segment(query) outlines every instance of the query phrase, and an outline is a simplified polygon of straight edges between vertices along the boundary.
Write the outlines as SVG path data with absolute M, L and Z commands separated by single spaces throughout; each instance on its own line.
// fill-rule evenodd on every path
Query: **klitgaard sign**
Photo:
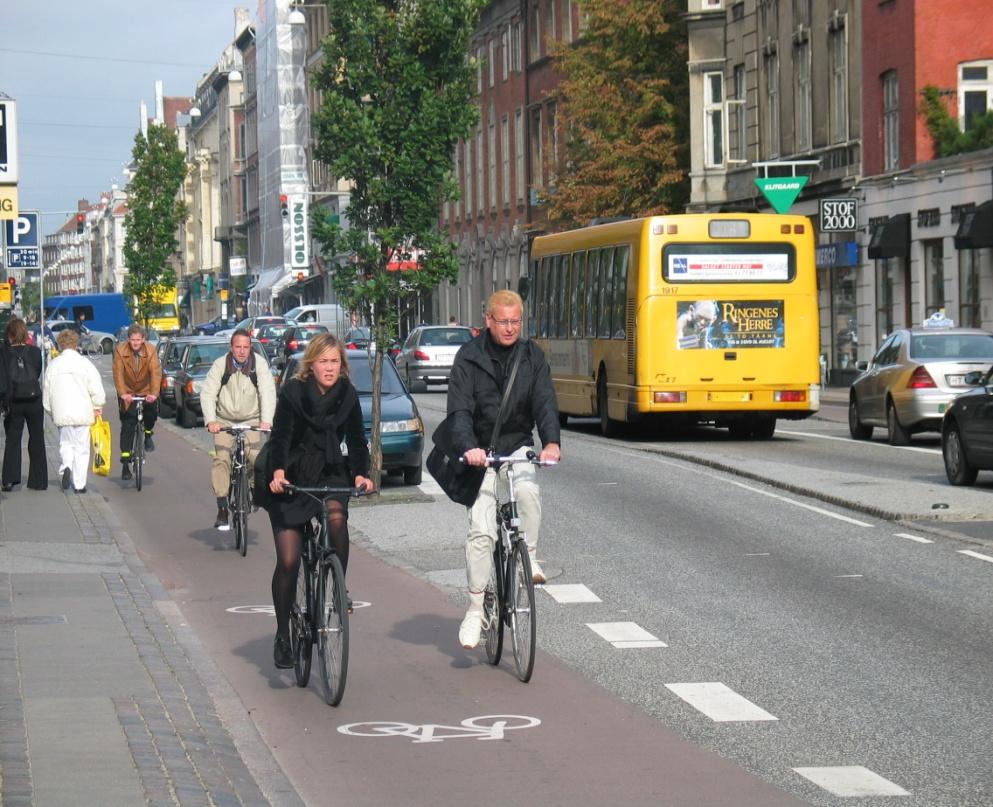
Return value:
M 310 262 L 309 258 L 308 213 L 307 196 L 301 196 L 289 195 L 290 217 L 290 244 L 291 256 L 290 267 L 295 268 L 309 268 Z

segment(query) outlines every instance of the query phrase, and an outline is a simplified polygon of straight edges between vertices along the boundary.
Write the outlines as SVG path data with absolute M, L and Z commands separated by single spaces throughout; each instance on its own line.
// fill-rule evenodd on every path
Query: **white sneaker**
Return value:
M 480 640 L 483 616 L 482 612 L 474 609 L 469 609 L 461 624 L 459 631 L 459 641 L 462 647 L 466 649 L 473 649 L 479 645 Z
M 542 584 L 546 583 L 546 577 L 537 560 L 533 558 L 531 561 L 533 584 Z

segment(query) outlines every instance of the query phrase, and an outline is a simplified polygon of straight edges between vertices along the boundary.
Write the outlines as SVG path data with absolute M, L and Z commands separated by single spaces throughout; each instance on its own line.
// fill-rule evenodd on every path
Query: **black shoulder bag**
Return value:
M 427 470 L 452 501 L 470 507 L 475 502 L 486 471 L 486 466 L 469 466 L 462 462 L 453 445 L 451 427 L 451 416 L 447 416 L 438 426 L 432 436 L 434 445 L 426 461 Z M 503 417 L 520 361 L 522 350 L 518 344 L 514 360 L 495 421 L 489 448 L 490 453 L 494 450 L 502 425 Z

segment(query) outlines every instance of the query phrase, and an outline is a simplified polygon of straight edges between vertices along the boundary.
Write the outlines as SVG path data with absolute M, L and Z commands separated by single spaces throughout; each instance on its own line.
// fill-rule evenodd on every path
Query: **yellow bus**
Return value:
M 819 333 L 814 238 L 807 217 L 766 214 L 690 214 L 623 220 L 537 237 L 532 241 L 527 291 L 530 299 L 529 336 L 540 344 L 549 360 L 563 424 L 569 416 L 599 417 L 602 434 L 611 434 L 617 422 L 636 422 L 657 416 L 727 427 L 734 437 L 772 438 L 777 418 L 804 419 L 818 410 L 820 403 Z

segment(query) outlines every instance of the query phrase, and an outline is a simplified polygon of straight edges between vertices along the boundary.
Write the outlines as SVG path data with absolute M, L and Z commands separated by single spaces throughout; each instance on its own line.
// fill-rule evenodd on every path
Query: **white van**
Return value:
M 287 311 L 282 315 L 287 319 L 300 323 L 314 323 L 324 325 L 333 333 L 340 336 L 348 329 L 350 321 L 347 312 L 338 304 L 313 304 L 299 306 Z

